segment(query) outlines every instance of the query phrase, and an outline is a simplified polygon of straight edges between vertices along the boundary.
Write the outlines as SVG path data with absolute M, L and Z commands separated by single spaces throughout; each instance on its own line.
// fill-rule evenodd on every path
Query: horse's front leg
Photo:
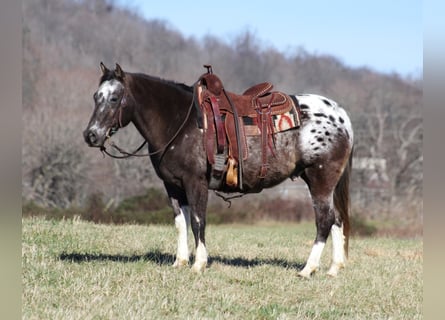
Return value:
M 166 185 L 166 189 L 174 212 L 175 227 L 176 227 L 178 237 L 177 242 L 177 249 L 176 258 L 173 267 L 179 267 L 188 265 L 189 259 L 188 236 L 188 231 L 190 224 L 190 212 L 185 193 L 184 191 L 178 189 L 168 185 Z
M 192 229 L 195 241 L 195 246 L 196 250 L 195 257 L 195 261 L 193 265 L 192 270 L 198 273 L 204 271 L 207 265 L 208 259 L 207 251 L 205 243 L 206 212 L 208 197 L 208 186 L 206 181 L 195 181 L 193 182 L 189 182 L 186 189 L 187 197 L 190 206 L 191 224 Z
M 176 199 L 172 199 L 172 204 L 174 209 L 175 215 L 175 225 L 177 232 L 178 236 L 177 245 L 177 252 L 175 261 L 173 265 L 174 267 L 178 267 L 188 265 L 189 259 L 188 236 L 188 229 L 190 225 L 190 218 L 189 207 L 185 205 L 181 206 Z

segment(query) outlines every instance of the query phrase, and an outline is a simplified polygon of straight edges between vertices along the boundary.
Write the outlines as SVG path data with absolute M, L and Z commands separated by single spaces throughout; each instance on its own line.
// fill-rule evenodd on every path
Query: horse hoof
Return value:
M 334 278 L 338 276 L 338 271 L 333 271 L 329 270 L 327 273 L 327 275 L 332 277 Z
M 194 273 L 198 273 L 198 274 L 202 273 L 205 269 L 207 264 L 205 263 L 195 263 L 192 268 L 192 270 Z
M 304 272 L 304 270 L 303 270 L 299 272 L 298 271 L 298 276 L 302 278 L 309 279 L 310 279 L 311 275 L 311 273 L 309 272 Z
M 171 265 L 175 268 L 179 268 L 185 266 L 189 265 L 188 264 L 188 260 L 182 259 L 176 259 L 173 265 Z
M 337 277 L 338 273 L 341 268 L 344 268 L 344 264 L 340 263 L 342 264 L 332 264 L 328 272 L 327 271 L 327 275 L 334 277 Z

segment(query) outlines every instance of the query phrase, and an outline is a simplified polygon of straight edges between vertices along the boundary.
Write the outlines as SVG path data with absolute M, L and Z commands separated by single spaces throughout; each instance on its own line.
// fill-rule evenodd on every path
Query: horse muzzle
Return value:
M 86 129 L 83 133 L 84 138 L 86 143 L 91 147 L 99 147 L 99 148 L 103 147 L 106 141 L 114 134 L 118 131 L 118 128 L 112 127 L 113 128 L 109 128 L 106 132 L 101 132 L 104 130 L 95 130 L 92 128 Z
M 91 129 L 88 129 L 83 132 L 83 135 L 86 143 L 91 147 L 100 147 L 105 141 L 105 139 L 101 139 L 97 132 Z

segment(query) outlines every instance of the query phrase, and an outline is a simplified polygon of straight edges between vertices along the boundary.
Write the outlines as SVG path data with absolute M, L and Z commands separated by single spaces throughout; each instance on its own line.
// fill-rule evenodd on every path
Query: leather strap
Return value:
M 222 90 L 232 110 L 235 121 L 235 127 L 236 139 L 238 147 L 239 154 L 238 165 L 239 186 L 240 190 L 243 190 L 243 154 L 244 150 L 243 149 L 244 147 L 241 142 L 240 132 L 240 128 L 238 119 L 238 113 L 236 108 L 232 100 L 225 90 L 224 87 Z
M 259 178 L 263 179 L 266 176 L 269 165 L 267 159 L 267 149 L 270 148 L 273 156 L 275 156 L 274 152 L 273 143 L 273 127 L 271 111 L 271 103 L 274 97 L 273 92 L 271 95 L 270 102 L 266 108 L 262 108 L 261 104 L 257 104 L 256 110 L 259 116 L 259 120 L 258 124 L 261 134 L 262 163 L 260 169 Z
M 216 132 L 217 140 L 217 153 L 223 153 L 225 147 L 226 139 L 225 133 L 224 126 L 219 108 L 219 104 L 217 98 L 214 96 L 210 96 L 210 104 L 211 106 L 214 119 Z
M 206 121 L 207 125 L 204 136 L 206 149 L 209 162 L 213 165 L 215 162 L 215 154 L 214 150 L 215 140 L 214 141 L 215 130 L 214 123 L 212 117 L 212 110 L 211 112 L 210 107 L 206 102 L 205 106 L 206 112 L 205 111 L 206 117 Z

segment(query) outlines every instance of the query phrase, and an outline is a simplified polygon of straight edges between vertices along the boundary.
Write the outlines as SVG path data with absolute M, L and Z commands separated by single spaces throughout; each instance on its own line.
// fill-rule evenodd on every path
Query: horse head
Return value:
M 91 147 L 103 147 L 106 140 L 119 130 L 118 129 L 127 125 L 131 119 L 127 110 L 131 108 L 130 97 L 125 84 L 125 74 L 117 62 L 114 70 L 109 70 L 101 61 L 100 65 L 102 73 L 98 90 L 93 94 L 95 105 L 94 110 L 87 127 L 83 133 L 86 143 Z

